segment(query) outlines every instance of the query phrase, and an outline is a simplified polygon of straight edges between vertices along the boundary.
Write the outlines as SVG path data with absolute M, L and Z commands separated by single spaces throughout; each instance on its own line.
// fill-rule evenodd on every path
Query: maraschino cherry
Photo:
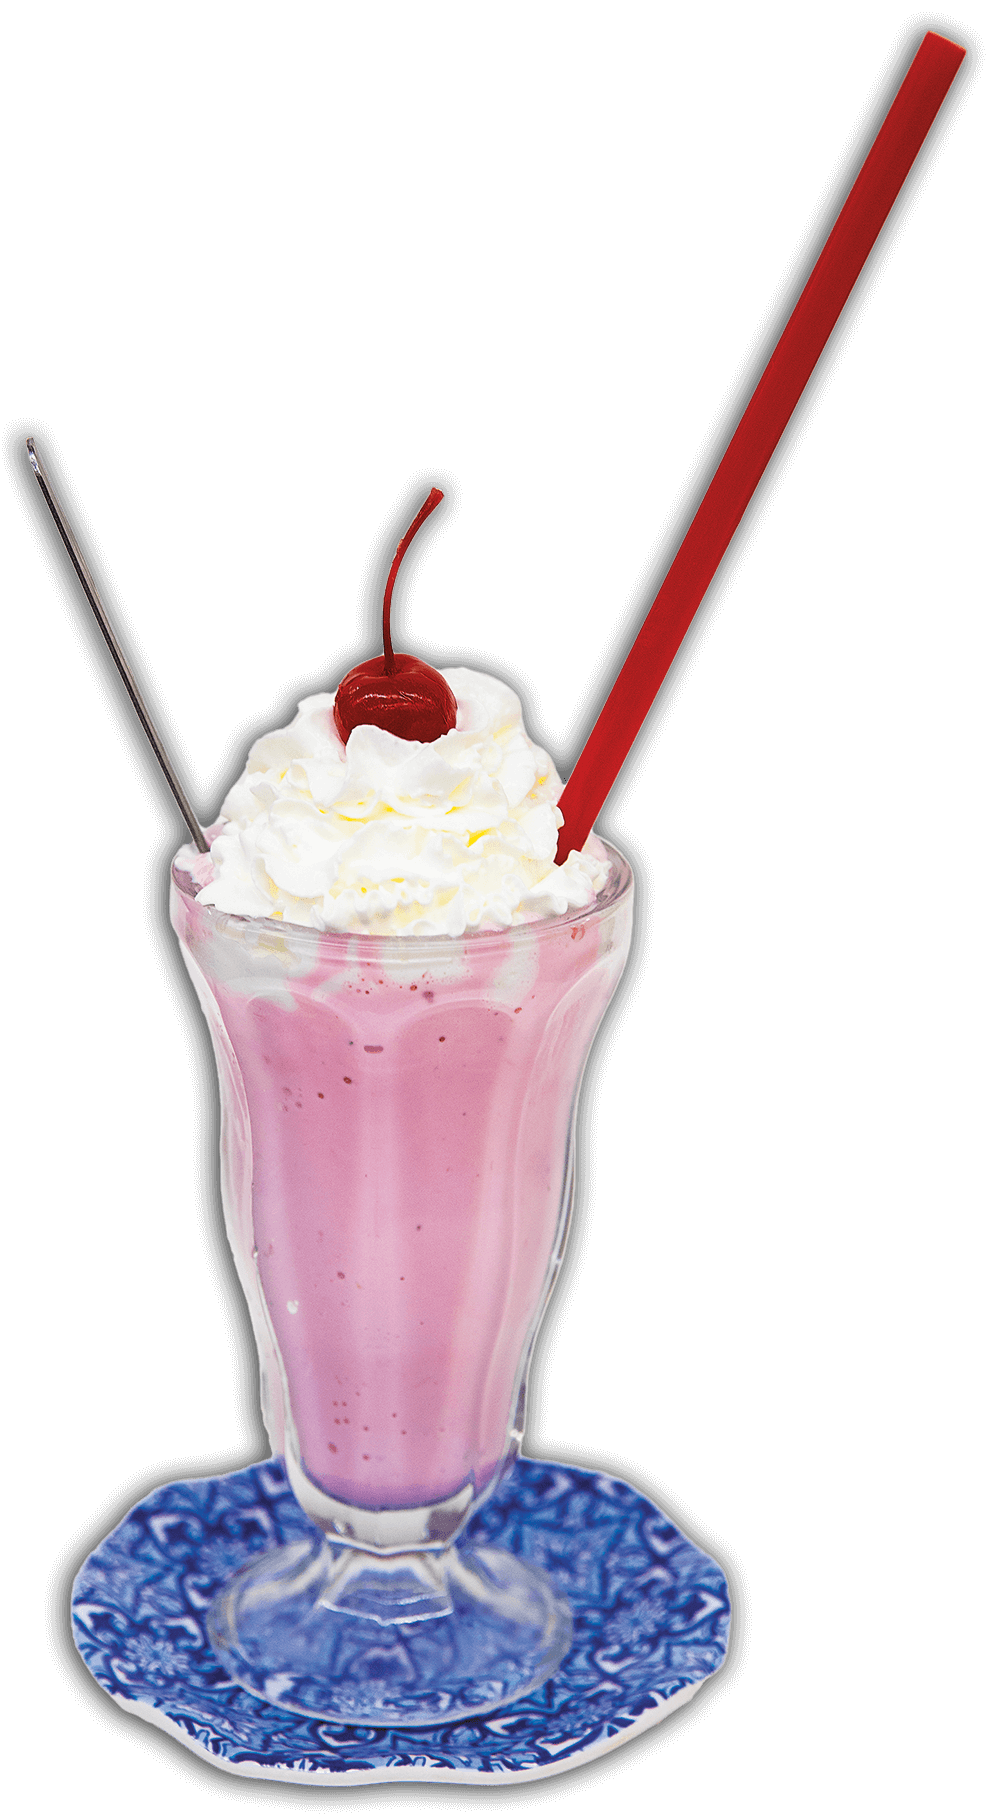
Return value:
M 430 743 L 456 727 L 457 702 L 443 675 L 416 657 L 393 652 L 390 633 L 391 596 L 401 561 L 418 529 L 443 499 L 443 492 L 433 488 L 398 545 L 386 585 L 383 607 L 383 655 L 358 665 L 345 676 L 337 692 L 333 710 L 334 725 L 344 744 L 356 725 L 376 725 L 406 740 Z

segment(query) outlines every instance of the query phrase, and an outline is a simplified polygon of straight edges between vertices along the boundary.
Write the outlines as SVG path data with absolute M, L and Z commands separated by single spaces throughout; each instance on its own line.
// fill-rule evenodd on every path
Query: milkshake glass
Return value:
M 623 969 L 630 937 L 632 882 L 627 862 L 611 850 L 608 881 L 591 906 L 497 931 L 419 937 L 344 934 L 224 912 L 196 900 L 205 861 L 182 853 L 172 870 L 171 917 L 213 1038 L 222 1098 L 222 1185 L 227 1227 L 260 1352 L 264 1422 L 316 1538 L 260 1555 L 219 1593 L 208 1626 L 214 1646 L 237 1681 L 281 1706 L 340 1720 L 394 1725 L 448 1721 L 495 1708 L 527 1693 L 554 1671 L 570 1641 L 570 1612 L 545 1578 L 506 1552 L 462 1545 L 461 1530 L 495 1485 L 520 1442 L 529 1354 L 564 1245 L 572 1190 L 574 1122 L 580 1082 L 592 1040 Z

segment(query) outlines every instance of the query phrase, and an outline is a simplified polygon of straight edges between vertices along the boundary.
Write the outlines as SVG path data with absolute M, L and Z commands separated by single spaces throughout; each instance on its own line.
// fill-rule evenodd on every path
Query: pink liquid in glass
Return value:
M 370 1511 L 424 1508 L 466 1492 L 468 1507 L 488 1490 L 518 1437 L 518 1407 L 531 1341 L 554 1275 L 569 1202 L 575 1104 L 587 1052 L 625 963 L 631 911 L 629 868 L 613 854 L 612 875 L 596 906 L 554 920 L 456 939 L 350 937 L 228 915 L 193 901 L 198 885 L 175 867 L 171 914 L 214 1037 L 223 1098 L 223 1185 L 230 1239 L 255 1321 L 270 1436 L 323 1499 Z

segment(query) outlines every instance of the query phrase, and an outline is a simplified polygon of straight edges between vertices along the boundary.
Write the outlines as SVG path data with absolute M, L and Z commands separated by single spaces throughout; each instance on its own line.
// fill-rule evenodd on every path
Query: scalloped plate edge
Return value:
M 345 1787 L 353 1785 L 396 1782 L 449 1782 L 471 1784 L 524 1783 L 565 1772 L 606 1754 L 655 1725 L 687 1703 L 715 1675 L 715 1671 L 682 1688 L 644 1713 L 618 1732 L 545 1765 L 537 1765 L 522 1769 L 481 1770 L 440 1766 L 381 1767 L 338 1771 L 321 1767 L 307 1769 L 234 1761 L 212 1753 L 158 1707 L 116 1693 L 106 1692 L 123 1711 L 135 1715 L 181 1743 L 198 1758 L 232 1775 L 276 1782 Z

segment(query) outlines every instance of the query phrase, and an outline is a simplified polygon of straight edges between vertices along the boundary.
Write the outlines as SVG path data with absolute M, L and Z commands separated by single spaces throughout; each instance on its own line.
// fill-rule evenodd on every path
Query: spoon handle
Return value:
M 155 727 L 132 670 L 119 644 L 83 555 L 56 496 L 32 438 L 28 437 L 26 443 L 29 461 L 47 505 L 142 726 L 199 851 L 207 854 L 209 845 Z

